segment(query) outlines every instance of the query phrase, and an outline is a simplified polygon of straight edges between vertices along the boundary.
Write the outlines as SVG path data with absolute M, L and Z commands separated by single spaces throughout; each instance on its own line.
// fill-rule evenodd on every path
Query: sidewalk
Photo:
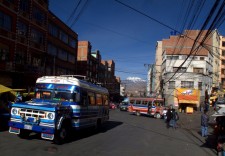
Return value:
M 202 112 L 198 111 L 194 112 L 193 114 L 179 113 L 180 119 L 178 122 L 179 127 L 184 130 L 188 133 L 195 138 L 202 147 L 205 147 L 210 150 L 211 153 L 216 155 L 216 147 L 217 141 L 216 137 L 213 132 L 214 129 L 213 129 L 215 122 L 214 117 L 210 116 L 214 113 L 214 111 L 210 109 L 210 110 L 208 113 L 210 119 L 209 124 L 210 125 L 208 129 L 208 137 L 206 138 L 201 136 L 201 116 Z

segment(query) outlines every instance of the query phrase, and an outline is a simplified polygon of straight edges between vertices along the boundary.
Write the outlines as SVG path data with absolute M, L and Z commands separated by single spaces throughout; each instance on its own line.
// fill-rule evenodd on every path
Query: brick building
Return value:
M 111 100 L 113 101 L 114 100 L 116 96 L 120 96 L 119 89 L 120 91 L 120 82 L 118 77 L 116 80 L 115 73 L 115 64 L 113 60 L 109 60 L 105 61 L 101 59 L 101 56 L 99 51 L 98 50 L 94 51 L 92 51 L 92 47 L 90 42 L 88 41 L 79 41 L 78 44 L 77 63 L 77 73 L 78 75 L 82 75 L 86 77 L 86 79 L 94 83 L 99 84 L 104 87 L 106 87 L 109 91 Z
M 28 1 L 20 0 L 15 1 L 1 0 L 0 3 L 0 18 L 1 22 L 0 29 L 0 41 L 1 39 L 0 48 L 0 84 L 15 88 L 22 88 L 33 87 L 37 78 L 43 75 L 76 74 L 77 39 L 77 34 L 68 27 L 52 13 L 48 9 L 48 0 L 32 0 Z
M 0 83 L 10 87 L 18 88 L 28 86 L 33 86 L 35 82 L 36 78 L 42 75 L 44 70 L 44 66 L 45 56 L 47 48 L 47 34 L 48 4 L 47 0 L 21 1 L 20 0 L 16 1 L 1 0 L 0 15 L 1 24 L 0 27 L 0 41 L 1 39 L 0 47 Z

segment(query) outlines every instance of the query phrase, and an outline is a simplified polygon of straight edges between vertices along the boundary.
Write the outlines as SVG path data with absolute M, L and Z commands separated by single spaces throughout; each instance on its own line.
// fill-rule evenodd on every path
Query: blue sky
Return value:
M 87 40 L 91 42 L 93 51 L 99 49 L 103 60 L 114 60 L 116 65 L 116 76 L 119 76 L 123 80 L 129 77 L 139 77 L 146 80 L 147 78 L 147 68 L 143 64 L 153 64 L 155 61 L 155 50 L 156 42 L 169 37 L 172 30 L 168 28 L 165 25 L 181 32 L 188 27 L 194 29 L 200 29 L 214 2 L 213 0 L 206 0 L 203 6 L 202 2 L 202 9 L 196 21 L 190 20 L 194 18 L 185 18 L 188 12 L 189 17 L 192 17 L 196 14 L 195 9 L 198 7 L 192 7 L 198 5 L 203 0 L 196 0 L 192 5 L 190 0 L 119 0 L 117 1 L 113 0 L 80 0 L 68 0 L 64 1 L 60 0 L 50 0 L 49 6 L 51 11 L 75 31 L 78 35 L 78 40 Z M 224 35 L 224 24 L 219 27 L 220 34 Z M 70 17 L 78 4 L 77 10 L 71 19 Z M 131 8 L 125 6 L 118 2 L 119 1 L 123 3 L 130 6 Z M 165 24 L 163 25 L 151 19 L 152 18 Z M 132 8 L 137 9 L 140 13 L 131 9 Z M 188 10 L 189 4 L 192 8 Z M 193 22 L 191 26 L 189 24 Z

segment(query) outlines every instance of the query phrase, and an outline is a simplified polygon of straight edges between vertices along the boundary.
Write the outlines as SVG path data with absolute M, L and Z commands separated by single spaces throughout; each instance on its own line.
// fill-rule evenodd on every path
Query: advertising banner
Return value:
M 176 88 L 175 96 L 177 99 L 179 104 L 180 103 L 193 104 L 197 104 L 197 105 L 199 104 L 200 96 L 200 90 L 187 88 Z

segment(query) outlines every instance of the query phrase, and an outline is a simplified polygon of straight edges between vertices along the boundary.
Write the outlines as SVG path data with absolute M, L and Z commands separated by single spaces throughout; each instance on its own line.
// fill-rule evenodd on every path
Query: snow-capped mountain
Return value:
M 128 96 L 132 94 L 134 96 L 143 96 L 146 92 L 146 84 L 147 84 L 146 80 L 140 79 L 142 78 L 134 77 L 129 77 L 125 80 L 122 80 L 121 85 L 124 86 L 125 90 L 125 94 L 129 95 Z
M 146 80 L 144 80 L 138 77 L 129 77 L 125 80 L 129 80 L 135 82 L 142 81 L 146 82 Z

